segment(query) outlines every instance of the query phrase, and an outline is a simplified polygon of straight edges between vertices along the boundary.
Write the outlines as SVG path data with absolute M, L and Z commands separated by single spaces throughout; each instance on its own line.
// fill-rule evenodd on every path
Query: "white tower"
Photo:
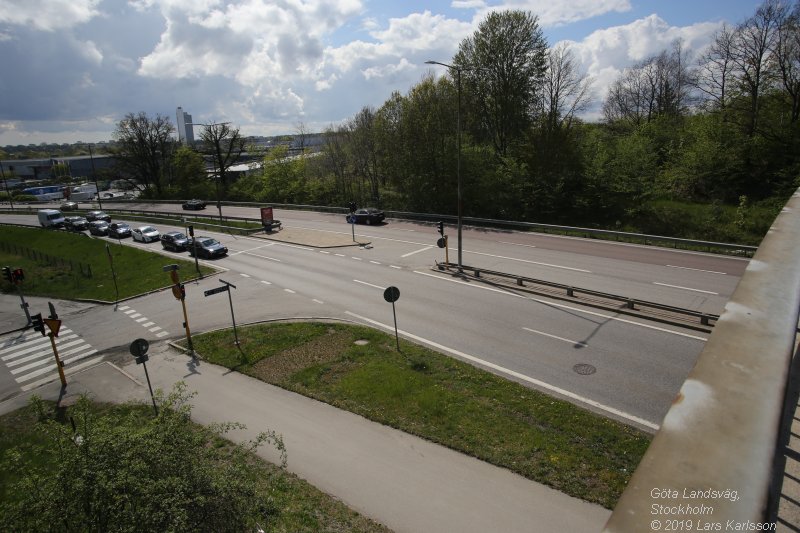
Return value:
M 179 139 L 179 142 L 190 146 L 194 144 L 193 128 L 191 115 L 183 111 L 181 107 L 177 107 L 177 127 Z

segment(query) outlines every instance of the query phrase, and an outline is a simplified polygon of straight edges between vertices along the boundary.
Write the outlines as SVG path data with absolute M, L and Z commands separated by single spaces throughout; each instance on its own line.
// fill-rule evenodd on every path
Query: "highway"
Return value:
M 392 284 L 401 290 L 396 306 L 398 327 L 404 337 L 533 387 L 651 431 L 657 428 L 707 339 L 708 334 L 568 302 L 458 278 L 431 268 L 445 253 L 435 246 L 438 234 L 434 225 L 391 220 L 385 225 L 355 227 L 358 241 L 370 241 L 370 246 L 312 247 L 252 237 L 210 234 L 229 247 L 229 257 L 208 262 L 226 271 L 186 287 L 190 327 L 196 332 L 230 325 L 230 312 L 225 294 L 203 297 L 203 291 L 220 285 L 218 277 L 236 285 L 233 294 L 237 323 L 296 317 L 343 319 L 393 331 L 392 308 L 383 298 L 383 290 Z M 746 259 L 617 243 L 547 235 L 464 228 L 464 264 L 490 269 L 717 314 L 722 310 L 748 264 Z M 182 337 L 180 305 L 168 290 L 123 302 L 119 307 L 78 305 L 63 316 L 65 323 L 101 355 L 143 336 L 153 343 Z M 349 237 L 351 230 L 343 215 L 275 210 L 285 229 L 305 229 L 324 236 Z M 0 364 L 0 397 L 19 384 L 5 374 L 11 370 Z M 256 208 L 223 207 L 225 216 L 258 217 Z M 0 220 L 36 224 L 35 215 L 0 215 Z M 448 227 L 451 263 L 456 257 L 454 228 Z M 161 252 L 159 244 L 128 243 Z M 180 206 L 151 206 L 152 209 L 180 211 Z M 134 210 L 148 207 L 130 204 Z M 203 214 L 216 214 L 211 207 Z

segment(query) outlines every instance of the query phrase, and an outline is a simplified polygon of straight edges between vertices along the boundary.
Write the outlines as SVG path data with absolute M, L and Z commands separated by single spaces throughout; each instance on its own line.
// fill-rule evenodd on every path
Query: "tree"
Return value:
M 157 195 L 161 194 L 164 181 L 163 171 L 171 159 L 175 144 L 172 134 L 176 130 L 168 118 L 159 114 L 154 118 L 150 118 L 143 111 L 137 114 L 129 113 L 118 123 L 113 136 L 117 144 L 112 153 L 115 157 L 121 170 L 130 177 L 129 181 L 139 190 L 145 190 L 155 188 Z
M 246 141 L 241 134 L 239 128 L 231 128 L 229 123 L 213 123 L 204 126 L 200 136 L 205 145 L 205 149 L 212 157 L 218 177 L 223 189 L 227 189 L 229 183 L 227 171 L 231 166 L 235 165 L 246 148 Z
M 542 99 L 544 123 L 547 131 L 554 131 L 563 127 L 569 128 L 573 121 L 576 114 L 584 110 L 590 102 L 590 96 L 591 81 L 585 74 L 578 71 L 578 67 L 573 54 L 566 44 L 562 43 L 548 51 L 548 66 L 543 79 Z
M 784 10 L 780 15 L 777 27 L 777 32 L 773 51 L 774 63 L 783 90 L 790 106 L 790 121 L 795 124 L 800 116 L 800 3 L 795 5 L 790 14 Z
M 547 67 L 547 43 L 538 24 L 538 19 L 529 12 L 517 11 L 490 12 L 473 35 L 462 42 L 454 59 L 455 66 L 462 68 L 462 78 L 467 94 L 468 108 L 477 110 L 480 122 L 473 128 L 479 136 L 491 142 L 499 156 L 505 156 L 511 144 L 521 139 L 532 123 L 535 115 L 541 107 L 541 88 Z
M 34 397 L 32 404 L 40 419 L 36 428 L 41 444 L 34 451 L 41 461 L 27 463 L 21 449 L 13 450 L 9 455 L 18 479 L 12 489 L 19 500 L 0 504 L 0 520 L 7 531 L 123 531 L 152 532 L 175 531 L 254 531 L 261 500 L 250 465 L 250 453 L 264 443 L 271 442 L 279 449 L 285 465 L 285 451 L 281 438 L 272 432 L 262 433 L 253 441 L 238 445 L 219 446 L 218 435 L 241 428 L 241 424 L 220 424 L 208 429 L 198 428 L 190 421 L 190 397 L 184 383 L 179 383 L 167 398 L 159 397 L 161 408 L 157 417 L 145 415 L 143 410 L 129 411 L 126 417 L 99 414 L 83 396 L 71 411 L 74 427 L 55 420 L 42 402 Z
M 173 160 L 172 181 L 170 184 L 181 199 L 186 199 L 196 197 L 207 197 L 210 191 L 209 182 L 203 157 L 190 147 L 182 145 L 177 148 Z
M 712 43 L 705 53 L 698 59 L 698 65 L 697 76 L 695 80 L 695 86 L 707 96 L 713 104 L 711 108 L 720 110 L 724 116 L 730 97 L 733 72 L 733 47 L 734 31 L 728 26 L 724 24 L 714 35 Z

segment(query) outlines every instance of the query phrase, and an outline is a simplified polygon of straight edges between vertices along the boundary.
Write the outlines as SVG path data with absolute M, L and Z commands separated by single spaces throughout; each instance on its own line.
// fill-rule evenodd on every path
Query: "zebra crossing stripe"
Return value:
M 65 370 L 65 375 L 69 376 L 85 369 L 96 365 L 102 362 L 102 356 L 84 362 Z M 55 375 L 35 381 L 36 382 L 29 383 L 21 387 L 21 391 L 28 391 L 36 388 L 40 386 L 56 380 L 58 377 L 57 372 Z M 56 370 L 55 366 L 53 366 L 54 373 Z

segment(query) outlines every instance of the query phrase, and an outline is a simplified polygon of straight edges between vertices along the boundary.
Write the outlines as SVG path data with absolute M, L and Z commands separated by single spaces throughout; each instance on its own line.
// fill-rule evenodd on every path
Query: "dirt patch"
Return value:
M 352 337 L 350 332 L 330 330 L 327 334 L 301 345 L 296 346 L 267 358 L 261 360 L 252 367 L 252 375 L 258 378 L 271 383 L 279 383 L 293 374 L 299 371 L 314 365 L 338 359 L 342 352 L 352 345 Z

